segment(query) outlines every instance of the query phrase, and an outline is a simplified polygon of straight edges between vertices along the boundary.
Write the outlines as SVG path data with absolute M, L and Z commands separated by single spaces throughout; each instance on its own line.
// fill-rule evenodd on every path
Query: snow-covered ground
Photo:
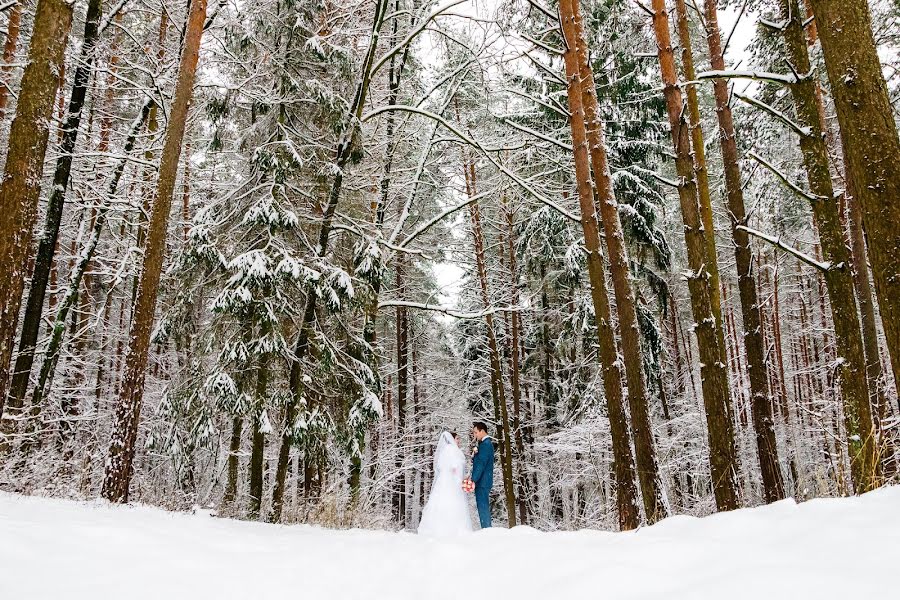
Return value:
M 279 526 L 173 513 L 143 506 L 123 507 L 0 494 L 0 599 L 105 599 L 109 598 L 200 599 L 354 599 L 431 600 L 468 598 L 493 599 L 713 599 L 718 600 L 900 598 L 900 487 L 880 490 L 859 498 L 811 501 L 798 506 L 791 501 L 704 518 L 673 517 L 655 526 L 630 533 L 579 532 L 543 534 L 527 528 L 490 530 L 451 540 L 425 539 L 412 534 L 357 530 L 335 531 L 308 526 Z

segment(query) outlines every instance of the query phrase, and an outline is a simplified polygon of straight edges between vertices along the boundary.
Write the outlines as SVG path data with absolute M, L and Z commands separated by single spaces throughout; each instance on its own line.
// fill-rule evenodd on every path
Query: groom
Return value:
M 493 482 L 494 448 L 485 423 L 478 421 L 473 424 L 472 434 L 477 443 L 473 457 L 472 480 L 475 486 L 474 491 L 481 528 L 491 528 L 491 518 L 489 496 Z

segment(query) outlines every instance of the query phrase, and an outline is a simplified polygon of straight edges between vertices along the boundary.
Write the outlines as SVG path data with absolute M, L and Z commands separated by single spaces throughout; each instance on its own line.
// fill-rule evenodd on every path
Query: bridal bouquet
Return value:
M 464 492 L 469 493 L 473 492 L 475 488 L 475 485 L 471 478 L 465 478 L 462 483 L 462 488 Z

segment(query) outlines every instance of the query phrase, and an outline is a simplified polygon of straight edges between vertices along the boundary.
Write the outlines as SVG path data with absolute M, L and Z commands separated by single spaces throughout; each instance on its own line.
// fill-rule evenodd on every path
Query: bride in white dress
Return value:
M 424 508 L 417 533 L 424 535 L 441 536 L 470 533 L 473 529 L 465 494 L 462 488 L 465 469 L 465 456 L 459 447 L 455 436 L 446 430 L 439 438 L 434 458 L 434 478 L 429 498 Z

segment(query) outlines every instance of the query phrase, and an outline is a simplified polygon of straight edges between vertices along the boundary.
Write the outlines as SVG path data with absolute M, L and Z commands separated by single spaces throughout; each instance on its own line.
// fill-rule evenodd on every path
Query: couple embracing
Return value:
M 471 478 L 465 478 L 465 457 L 459 446 L 459 440 L 457 434 L 445 431 L 441 434 L 434 457 L 434 478 L 429 498 L 424 508 L 418 532 L 424 535 L 448 535 L 471 532 L 473 528 L 465 495 L 466 491 L 474 491 L 481 528 L 491 528 L 490 491 L 493 484 L 494 447 L 484 422 L 475 422 L 471 430 L 474 441 Z

